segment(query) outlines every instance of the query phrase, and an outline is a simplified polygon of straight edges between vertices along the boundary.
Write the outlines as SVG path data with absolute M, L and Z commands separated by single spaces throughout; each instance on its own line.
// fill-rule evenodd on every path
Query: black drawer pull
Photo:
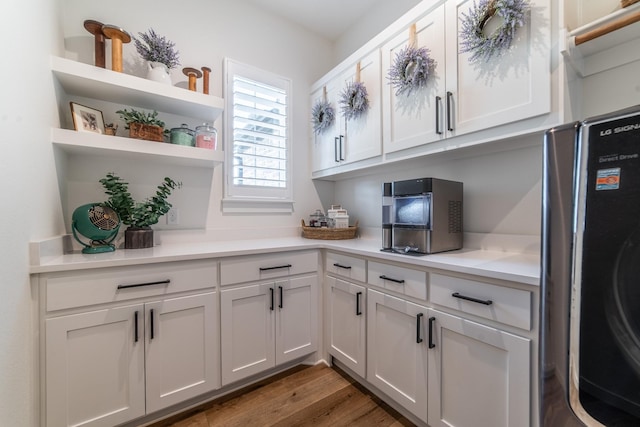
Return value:
M 362 292 L 357 292 L 356 295 L 356 315 L 358 316 L 362 315 L 361 306 L 361 300 Z
M 494 301 L 490 300 L 483 300 L 463 295 L 457 292 L 456 292 L 452 294 L 452 297 L 461 299 L 481 304 L 486 305 L 492 305 Z
M 400 284 L 404 284 L 406 280 L 402 279 L 396 279 L 388 277 L 384 275 L 380 275 L 379 278 L 385 280 Z
M 283 307 L 283 288 L 282 286 L 278 286 L 279 290 L 279 304 L 278 306 L 281 310 Z
M 153 340 L 154 338 L 155 333 L 154 328 L 154 309 L 150 309 L 150 339 Z
M 346 269 L 350 269 L 353 267 L 349 266 L 345 266 L 338 263 L 335 263 L 332 265 L 338 268 Z
M 416 316 L 416 343 L 420 344 L 421 342 L 422 344 L 423 340 L 421 336 L 421 320 L 423 316 L 423 313 L 418 313 Z
M 429 325 L 428 340 L 428 348 L 430 349 L 435 348 L 435 344 L 433 342 L 433 325 L 436 319 L 435 317 L 430 317 L 429 320 L 428 327 Z
M 139 338 L 138 321 L 139 312 L 136 310 L 134 314 L 134 342 L 138 342 Z
M 259 270 L 262 271 L 266 271 L 278 269 L 291 268 L 292 266 L 291 264 L 287 264 L 285 265 L 276 266 L 270 267 L 260 267 Z
M 274 288 L 269 288 L 270 292 L 270 310 L 273 311 L 274 309 Z
M 436 131 L 435 129 L 436 134 L 440 135 L 443 133 L 440 127 L 441 118 L 440 117 L 440 110 L 442 106 L 442 99 L 440 96 L 436 96 L 435 115 L 436 113 L 435 121 L 436 119 Z
M 450 132 L 454 130 L 452 122 L 453 122 L 453 113 L 452 109 L 453 99 L 453 93 L 449 91 L 448 91 L 446 95 L 447 118 L 447 128 Z
M 123 289 L 140 287 L 149 286 L 155 285 L 170 284 L 171 281 L 168 279 L 167 280 L 151 282 L 141 283 L 137 284 L 123 285 L 119 285 L 118 284 L 117 289 Z

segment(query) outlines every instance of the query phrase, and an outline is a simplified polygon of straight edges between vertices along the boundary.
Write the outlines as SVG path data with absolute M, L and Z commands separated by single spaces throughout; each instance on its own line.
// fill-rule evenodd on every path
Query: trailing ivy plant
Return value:
M 135 202 L 128 189 L 128 183 L 124 181 L 118 176 L 113 173 L 108 173 L 105 178 L 100 179 L 99 181 L 105 189 L 105 192 L 109 197 L 105 204 L 115 210 L 123 223 L 133 228 L 146 228 L 158 222 L 160 217 L 168 212 L 172 206 L 167 199 L 174 189 L 180 188 L 183 185 L 166 176 L 163 181 L 157 188 L 156 194 L 142 202 Z

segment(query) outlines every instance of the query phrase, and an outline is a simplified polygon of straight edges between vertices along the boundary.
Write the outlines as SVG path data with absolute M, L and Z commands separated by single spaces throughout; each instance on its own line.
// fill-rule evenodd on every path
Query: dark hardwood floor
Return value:
M 331 368 L 321 364 L 314 366 L 299 366 L 203 405 L 154 424 L 150 427 L 176 427 L 253 426 L 356 426 L 387 427 L 413 426 L 414 424 L 383 402 L 337 368 Z

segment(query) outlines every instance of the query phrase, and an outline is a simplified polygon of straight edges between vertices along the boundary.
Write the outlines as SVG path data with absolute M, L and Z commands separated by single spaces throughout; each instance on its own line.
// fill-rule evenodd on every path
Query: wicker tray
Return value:
M 356 222 L 355 226 L 351 226 L 347 228 L 326 228 L 306 226 L 304 220 L 301 220 L 302 230 L 302 237 L 311 239 L 330 240 L 337 240 L 352 239 L 356 237 L 358 226 L 358 222 Z

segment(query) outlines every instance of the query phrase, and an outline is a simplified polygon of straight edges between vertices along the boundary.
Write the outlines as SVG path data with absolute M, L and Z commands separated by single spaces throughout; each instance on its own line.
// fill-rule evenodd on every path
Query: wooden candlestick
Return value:
M 95 65 L 98 67 L 105 68 L 105 39 L 104 35 L 102 31 L 103 23 L 93 20 L 84 20 L 84 28 L 94 36 Z
M 202 77 L 202 73 L 198 70 L 194 68 L 188 67 L 183 68 L 183 72 L 187 77 L 188 75 L 189 81 L 188 86 L 190 91 L 196 91 L 196 79 Z
M 103 34 L 108 38 L 112 40 L 112 71 L 122 72 L 123 66 L 123 51 L 122 44 L 131 42 L 131 37 L 124 29 L 111 25 L 103 25 L 102 30 Z
M 203 93 L 205 94 L 209 94 L 209 84 L 211 69 L 207 67 L 201 67 L 201 69 L 203 73 Z

